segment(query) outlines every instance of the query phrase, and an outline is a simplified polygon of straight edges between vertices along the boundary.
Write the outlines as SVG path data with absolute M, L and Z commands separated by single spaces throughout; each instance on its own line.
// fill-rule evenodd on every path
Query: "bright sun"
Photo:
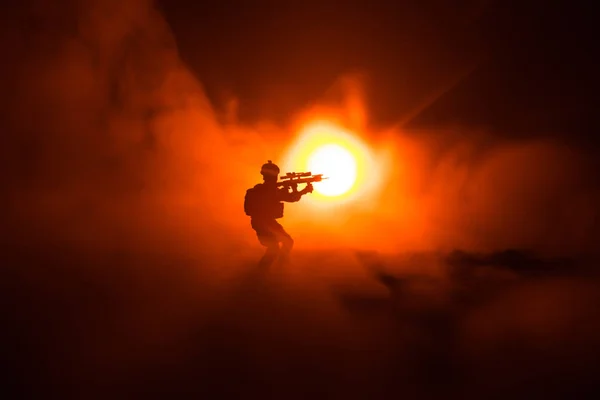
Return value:
M 303 127 L 294 143 L 290 147 L 283 165 L 283 170 L 298 172 L 310 172 L 314 174 L 321 174 L 327 179 L 314 184 L 315 195 L 309 197 L 309 202 L 323 204 L 341 204 L 361 198 L 369 194 L 372 190 L 373 179 L 366 179 L 379 169 L 371 156 L 369 147 L 354 133 L 348 131 L 333 123 L 325 121 L 315 121 Z
M 349 191 L 355 183 L 357 174 L 357 164 L 355 158 L 348 150 L 341 146 L 336 144 L 327 144 L 318 148 L 309 156 L 307 164 L 310 171 L 316 171 L 328 178 L 318 185 L 314 186 L 316 191 L 326 196 L 338 196 Z

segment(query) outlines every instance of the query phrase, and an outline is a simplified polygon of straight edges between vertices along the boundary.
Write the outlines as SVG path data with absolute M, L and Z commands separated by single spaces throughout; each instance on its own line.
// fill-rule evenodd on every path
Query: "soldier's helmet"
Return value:
M 277 177 L 278 176 L 280 172 L 280 168 L 270 160 L 269 159 L 267 163 L 262 165 L 260 173 L 265 177 L 269 176 L 273 177 Z

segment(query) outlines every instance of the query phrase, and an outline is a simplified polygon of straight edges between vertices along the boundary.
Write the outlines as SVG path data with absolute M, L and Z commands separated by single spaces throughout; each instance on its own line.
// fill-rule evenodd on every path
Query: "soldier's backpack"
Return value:
M 255 216 L 260 214 L 261 204 L 261 198 L 263 197 L 257 185 L 254 187 L 247 190 L 244 201 L 244 210 L 246 215 L 251 216 Z
M 244 203 L 244 208 L 245 214 L 252 217 L 277 219 L 283 217 L 283 211 L 284 205 L 276 199 L 275 194 L 265 190 L 261 184 L 257 184 L 256 186 L 247 190 L 246 193 Z

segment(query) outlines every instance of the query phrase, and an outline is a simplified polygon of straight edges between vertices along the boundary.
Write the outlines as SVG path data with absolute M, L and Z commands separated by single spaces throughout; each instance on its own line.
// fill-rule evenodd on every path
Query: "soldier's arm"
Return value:
M 304 193 L 298 192 L 291 192 L 286 188 L 280 188 L 282 189 L 278 189 L 278 201 L 291 202 L 298 202 L 301 198 L 303 194 Z
M 292 191 L 290 192 L 288 188 L 282 188 L 278 190 L 279 197 L 279 201 L 292 202 L 298 202 L 302 196 L 313 191 L 313 186 L 309 182 L 304 189 L 300 191 Z

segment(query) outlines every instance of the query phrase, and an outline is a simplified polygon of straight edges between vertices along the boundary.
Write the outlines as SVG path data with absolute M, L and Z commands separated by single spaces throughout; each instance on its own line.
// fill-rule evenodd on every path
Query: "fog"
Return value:
M 360 397 L 396 393 L 411 396 L 503 397 L 519 393 L 563 394 L 592 383 L 598 351 L 596 252 L 600 195 L 594 184 L 593 164 L 578 149 L 550 139 L 508 140 L 495 133 L 456 128 L 417 132 L 393 125 L 384 130 L 372 129 L 363 90 L 368 81 L 353 73 L 333 83 L 331 90 L 281 126 L 265 120 L 251 126 L 238 122 L 234 96 L 225 112 L 209 102 L 201 83 L 180 58 L 170 27 L 149 1 L 89 1 L 72 1 L 69 13 L 43 1 L 24 3 L 17 17 L 3 26 L 3 48 L 14 62 L 3 65 L 2 176 L 5 183 L 3 237 L 6 259 L 2 282 L 5 350 L 12 367 L 8 383 L 24 393 L 57 394 L 64 398 L 223 393 L 248 396 L 271 393 L 288 398 L 322 395 Z M 261 272 L 254 267 L 263 252 L 243 212 L 242 201 L 246 189 L 258 182 L 260 165 L 268 159 L 283 161 L 303 125 L 316 118 L 334 121 L 359 136 L 380 163 L 373 190 L 361 193 L 358 200 L 321 210 L 308 200 L 287 206 L 283 224 L 297 242 L 291 266 Z M 496 262 L 493 252 L 522 248 L 534 255 L 518 251 Z

